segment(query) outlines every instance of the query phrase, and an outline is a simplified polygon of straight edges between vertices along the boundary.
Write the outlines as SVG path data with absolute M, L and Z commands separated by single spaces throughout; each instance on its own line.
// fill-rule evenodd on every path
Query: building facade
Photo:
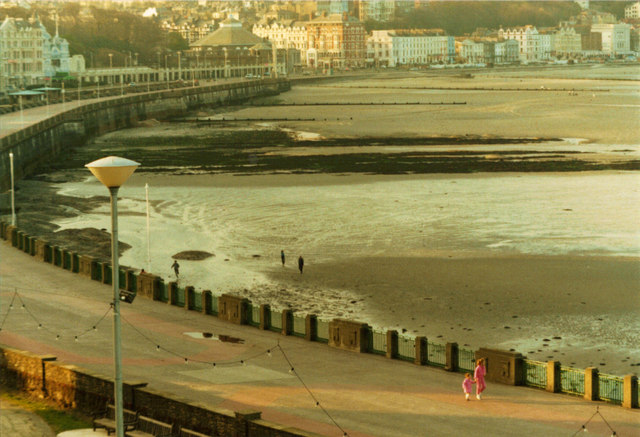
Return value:
M 517 62 L 519 59 L 519 45 L 517 41 L 513 40 L 501 40 L 497 41 L 488 39 L 484 40 L 477 40 L 465 39 L 460 46 L 460 57 L 465 63 L 472 64 L 504 64 Z
M 537 29 L 534 26 L 529 25 L 505 29 L 501 28 L 498 33 L 500 38 L 516 40 L 519 44 L 519 57 L 521 62 L 535 62 L 540 61 L 546 58 L 543 49 L 545 43 L 543 41 Z
M 360 0 L 358 3 L 358 16 L 361 21 L 371 20 L 378 21 L 390 21 L 394 19 L 396 4 L 395 0 Z
M 640 17 L 640 1 L 639 1 L 625 7 L 625 18 L 632 19 L 639 19 Z
M 575 28 L 571 27 L 562 27 L 555 32 L 554 36 L 552 52 L 553 52 L 557 55 L 570 55 L 579 54 L 582 50 L 582 38 L 580 34 L 576 32 Z
M 308 39 L 307 65 L 317 68 L 355 68 L 364 66 L 366 58 L 366 32 L 363 24 L 355 18 L 345 14 L 339 15 L 333 15 L 320 17 L 306 23 Z
M 45 77 L 51 77 L 60 72 L 69 73 L 70 67 L 69 45 L 66 39 L 60 37 L 57 31 L 53 39 L 36 16 L 29 20 L 16 19 L 7 17 L 0 25 L 0 89 L 15 88 L 22 88 L 29 85 L 42 84 Z
M 373 31 L 371 36 L 367 40 L 367 61 L 369 65 L 377 67 L 382 66 L 395 67 L 401 65 L 421 65 L 437 63 L 452 63 L 455 56 L 455 42 L 453 37 L 444 35 L 444 31 L 437 29 L 424 29 L 420 30 L 385 30 Z
M 279 49 L 295 49 L 299 51 L 302 63 L 306 63 L 307 52 L 309 47 L 308 32 L 305 22 L 289 20 L 275 21 L 272 20 L 268 21 L 263 21 L 253 26 L 252 32 L 257 36 L 263 39 L 267 39 Z
M 591 26 L 591 33 L 598 33 L 601 35 L 602 47 L 602 52 L 611 55 L 627 54 L 631 52 L 630 43 L 631 26 L 624 23 L 620 23 L 616 24 L 595 24 Z

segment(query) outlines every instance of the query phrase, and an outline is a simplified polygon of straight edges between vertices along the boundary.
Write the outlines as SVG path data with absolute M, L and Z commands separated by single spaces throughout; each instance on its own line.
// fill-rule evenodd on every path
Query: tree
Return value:
M 175 32 L 170 32 L 167 36 L 167 48 L 172 51 L 181 51 L 189 49 L 189 44 L 179 33 Z

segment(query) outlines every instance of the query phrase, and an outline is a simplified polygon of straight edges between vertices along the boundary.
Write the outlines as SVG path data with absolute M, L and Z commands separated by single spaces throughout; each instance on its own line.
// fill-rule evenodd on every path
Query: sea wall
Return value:
M 191 109 L 201 106 L 220 106 L 240 102 L 246 99 L 259 96 L 274 95 L 291 88 L 287 80 L 263 80 L 174 89 L 110 98 L 85 104 L 50 117 L 44 117 L 41 121 L 19 131 L 0 137 L 0 192 L 10 189 L 10 167 L 9 152 L 14 154 L 14 172 L 16 181 L 29 174 L 39 165 L 46 162 L 61 153 L 82 145 L 90 138 L 115 130 L 134 126 L 140 121 L 152 118 L 160 119 L 178 116 Z
M 2 386 L 20 390 L 34 396 L 52 401 L 60 407 L 80 410 L 88 416 L 104 409 L 107 403 L 113 403 L 114 384 L 112 379 L 77 367 L 58 363 L 53 355 L 37 355 L 24 351 L 4 347 L 0 347 L 0 382 Z M 242 411 L 236 412 L 220 408 L 215 408 L 181 399 L 169 394 L 149 389 L 145 381 L 124 381 L 123 382 L 123 407 L 136 411 L 144 416 L 209 435 L 219 435 L 245 437 L 319 437 L 319 435 L 290 427 L 286 427 L 261 419 L 261 413 L 256 411 Z
M 580 369 L 561 365 L 558 361 L 545 362 L 530 360 L 518 352 L 483 348 L 472 350 L 459 347 L 457 343 L 438 344 L 421 335 L 415 337 L 392 330 L 376 330 L 365 322 L 339 319 L 324 320 L 313 314 L 301 314 L 292 309 L 278 310 L 267 304 L 255 305 L 247 298 L 226 294 L 215 295 L 209 290 L 197 290 L 191 286 L 181 287 L 175 282 L 166 283 L 160 276 L 120 267 L 119 283 L 130 292 L 142 298 L 163 302 L 184 311 L 197 311 L 231 323 L 251 326 L 257 329 L 271 331 L 276 335 L 291 335 L 353 352 L 383 355 L 390 359 L 409 362 L 419 366 L 430 366 L 453 372 L 473 372 L 476 358 L 486 358 L 487 380 L 510 385 L 521 385 L 551 392 L 580 396 L 587 400 L 610 402 L 628 408 L 638 408 L 639 389 L 637 375 L 620 376 L 600 373 L 597 368 Z M 37 259 L 106 284 L 111 284 L 111 264 L 55 246 L 27 234 L 4 221 L 0 221 L 0 237 L 16 248 L 33 256 Z

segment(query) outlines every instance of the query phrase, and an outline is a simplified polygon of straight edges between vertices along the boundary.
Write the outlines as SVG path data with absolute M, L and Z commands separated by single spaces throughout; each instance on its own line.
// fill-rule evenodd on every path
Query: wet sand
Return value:
M 580 367 L 597 366 L 604 373 L 624 374 L 635 372 L 640 363 L 640 355 L 637 349 L 640 307 L 637 295 L 640 278 L 640 264 L 636 258 L 614 257 L 543 256 L 473 254 L 464 256 L 440 254 L 440 256 L 404 257 L 383 256 L 374 258 L 345 259 L 339 262 L 316 265 L 309 259 L 301 276 L 293 264 L 284 269 L 273 267 L 271 277 L 289 288 L 309 290 L 309 299 L 327 302 L 321 290 L 344 289 L 354 291 L 350 301 L 334 300 L 332 308 L 340 316 L 367 322 L 376 321 L 373 326 L 393 329 L 411 336 L 422 335 L 435 342 L 456 342 L 462 347 L 474 349 L 481 347 L 514 349 L 537 361 L 558 360 L 563 364 Z M 276 290 L 265 299 L 282 300 Z

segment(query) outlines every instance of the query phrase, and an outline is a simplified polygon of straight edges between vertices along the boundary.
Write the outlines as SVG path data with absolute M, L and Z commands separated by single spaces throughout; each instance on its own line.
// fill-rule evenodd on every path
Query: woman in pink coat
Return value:
M 486 374 L 485 359 L 481 358 L 477 360 L 477 364 L 475 368 L 474 374 L 474 378 L 476 383 L 476 396 L 479 401 L 481 398 L 481 394 L 486 388 L 486 386 L 484 378 Z

